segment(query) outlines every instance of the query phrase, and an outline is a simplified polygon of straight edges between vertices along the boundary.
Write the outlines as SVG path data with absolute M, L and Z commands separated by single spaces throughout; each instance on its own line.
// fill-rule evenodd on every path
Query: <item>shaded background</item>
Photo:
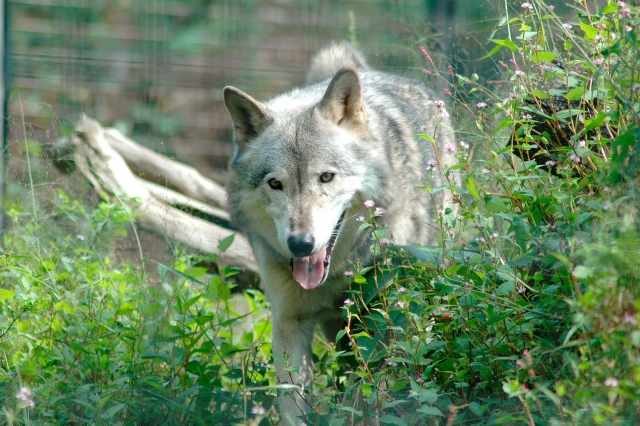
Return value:
M 476 71 L 486 81 L 498 71 L 492 60 L 479 61 L 489 48 L 492 29 L 504 13 L 505 4 L 484 0 L 316 0 L 8 0 L 7 67 L 9 76 L 8 109 L 8 163 L 5 208 L 28 228 L 32 217 L 47 225 L 34 232 L 35 239 L 48 232 L 57 238 L 82 238 L 89 232 L 79 220 L 61 215 L 59 189 L 92 206 L 98 202 L 98 196 L 78 174 L 62 175 L 43 154 L 47 146 L 70 132 L 82 111 L 108 126 L 114 126 L 137 142 L 199 169 L 205 175 L 224 183 L 225 170 L 232 152 L 232 123 L 222 102 L 222 88 L 227 85 L 235 86 L 263 100 L 301 84 L 312 54 L 334 40 L 349 40 L 357 44 L 373 68 L 421 79 L 445 99 L 444 82 L 421 71 L 429 65 L 417 46 L 425 46 L 445 78 L 450 78 L 448 66 L 466 76 Z M 139 259 L 142 246 L 145 257 L 168 263 L 179 248 L 160 236 L 139 230 L 113 242 L 104 254 L 118 258 Z M 510 8 L 521 11 L 520 2 L 510 1 Z
M 80 112 L 85 112 L 106 125 L 114 125 L 137 141 L 158 151 L 193 165 L 206 174 L 221 179 L 233 148 L 231 142 L 231 122 L 222 102 L 222 87 L 233 84 L 259 99 L 265 99 L 301 83 L 311 55 L 328 42 L 345 39 L 357 42 L 373 68 L 414 76 L 436 85 L 420 72 L 426 61 L 417 47 L 424 44 L 443 70 L 450 62 L 458 71 L 467 73 L 478 71 L 481 64 L 475 60 L 483 54 L 488 33 L 480 33 L 496 23 L 500 14 L 499 5 L 488 1 L 360 0 L 352 1 L 220 0 L 9 0 L 8 5 L 9 26 L 8 51 L 11 90 L 9 99 L 10 127 L 9 142 L 18 142 L 12 151 L 19 151 L 23 145 L 22 116 L 29 137 L 40 142 L 53 141 L 64 127 L 75 123 Z

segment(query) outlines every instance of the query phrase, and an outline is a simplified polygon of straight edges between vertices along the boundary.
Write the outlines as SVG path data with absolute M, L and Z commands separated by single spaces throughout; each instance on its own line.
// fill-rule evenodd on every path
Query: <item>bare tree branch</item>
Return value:
M 226 192 L 222 186 L 203 176 L 195 168 L 170 159 L 136 143 L 123 135 L 115 129 L 104 129 L 104 136 L 107 141 L 124 159 L 133 172 L 144 179 L 175 190 L 189 197 L 217 207 L 226 208 Z
M 72 151 L 76 167 L 96 189 L 119 197 L 137 212 L 136 221 L 140 226 L 206 253 L 216 253 L 219 241 L 235 232 L 194 216 L 176 207 L 191 211 L 196 211 L 226 221 L 230 219 L 223 209 L 211 206 L 207 200 L 220 206 L 226 204 L 226 193 L 218 184 L 204 177 L 192 167 L 176 162 L 138 145 L 114 129 L 103 129 L 98 122 L 84 115 L 76 126 L 76 135 L 70 141 L 74 149 L 61 149 L 68 155 Z M 238 234 L 230 248 L 224 253 L 220 253 L 219 259 L 222 264 L 238 266 L 257 274 L 258 267 L 249 244 L 245 237 Z M 135 175 L 132 170 L 145 177 L 153 176 L 167 183 L 177 191 L 146 181 Z

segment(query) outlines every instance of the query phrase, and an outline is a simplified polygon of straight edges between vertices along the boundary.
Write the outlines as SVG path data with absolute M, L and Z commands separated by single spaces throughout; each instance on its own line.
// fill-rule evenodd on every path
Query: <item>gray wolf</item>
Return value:
M 438 232 L 435 222 L 436 210 L 454 206 L 450 191 L 439 191 L 431 197 L 417 185 L 436 187 L 448 183 L 440 167 L 433 167 L 436 159 L 445 168 L 453 161 L 453 155 L 446 153 L 447 144 L 455 144 L 448 116 L 434 101 L 433 95 L 418 81 L 368 69 L 362 56 L 349 43 L 332 44 L 317 54 L 307 75 L 307 85 L 261 103 L 235 87 L 224 88 L 224 100 L 234 125 L 235 155 L 230 164 L 227 188 L 230 214 L 235 224 L 247 233 L 261 272 L 261 277 L 272 308 L 274 353 L 286 357 L 293 373 L 280 362 L 275 362 L 278 381 L 301 385 L 306 390 L 280 396 L 278 401 L 283 424 L 304 424 L 304 415 L 312 411 L 311 389 L 313 373 L 311 346 L 315 326 L 320 325 L 327 338 L 333 339 L 343 326 L 341 308 L 352 280 L 343 274 L 359 261 L 364 265 L 371 261 L 371 234 L 360 230 L 359 216 L 369 217 L 370 212 L 364 203 L 369 200 L 388 211 L 383 216 L 388 235 L 397 244 L 435 244 Z M 419 132 L 435 136 L 435 145 L 416 137 Z M 448 182 L 457 182 L 457 177 L 452 172 Z

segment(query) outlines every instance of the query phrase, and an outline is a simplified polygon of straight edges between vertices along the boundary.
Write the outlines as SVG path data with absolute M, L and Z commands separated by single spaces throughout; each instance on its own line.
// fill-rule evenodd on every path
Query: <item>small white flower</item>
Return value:
M 580 140 L 578 144 L 580 148 L 584 148 L 586 145 L 586 141 L 584 140 Z
M 355 220 L 359 222 L 364 222 L 364 218 L 365 220 L 364 216 L 358 216 Z
M 427 170 L 433 170 L 437 165 L 438 164 L 436 160 L 430 160 L 427 162 L 428 168 L 427 166 Z
M 553 11 L 555 8 L 555 7 L 556 6 L 552 5 L 547 6 L 549 7 L 549 9 Z
M 553 160 L 549 160 L 547 161 L 546 161 L 545 165 L 549 167 L 553 166 L 554 164 L 555 166 L 555 162 Z
M 490 169 L 486 168 L 483 168 L 482 171 L 483 174 L 487 174 L 490 173 Z
M 460 141 L 459 144 L 460 148 L 464 150 L 468 150 L 470 146 L 469 144 L 464 141 Z
M 354 276 L 354 272 L 349 270 L 345 271 L 343 273 L 344 276 Z
M 480 108 L 484 108 L 488 105 L 484 102 L 479 102 L 478 104 L 477 102 L 477 107 Z
M 601 65 L 604 61 L 604 59 L 602 58 L 598 58 L 594 59 L 593 63 L 596 65 Z
M 567 29 L 571 29 L 572 27 L 572 25 L 568 23 L 563 23 L 562 26 Z
M 347 299 L 344 301 L 344 305 L 346 306 L 350 306 L 354 304 L 354 303 L 351 299 Z
M 439 107 L 443 107 L 445 106 L 445 102 L 441 100 L 436 100 L 435 99 L 434 104 Z
M 439 113 L 440 118 L 442 118 L 442 119 L 450 117 L 450 115 L 446 110 L 442 109 Z
M 619 387 L 619 380 L 615 377 L 609 377 L 604 380 L 604 385 L 608 387 Z
M 263 407 L 259 405 L 252 406 L 251 413 L 258 416 L 266 415 L 266 409 Z
M 521 5 L 522 8 L 532 10 L 534 9 L 533 5 L 527 2 L 523 3 Z
M 376 203 L 372 200 L 366 200 L 364 203 L 365 207 L 372 208 L 375 204 Z

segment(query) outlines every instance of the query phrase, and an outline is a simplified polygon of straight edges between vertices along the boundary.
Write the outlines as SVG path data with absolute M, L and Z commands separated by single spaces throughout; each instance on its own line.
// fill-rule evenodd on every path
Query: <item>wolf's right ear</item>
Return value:
M 320 110 L 323 115 L 337 124 L 343 126 L 352 131 L 359 132 L 366 131 L 367 114 L 363 99 L 361 83 L 357 73 L 354 69 L 346 67 L 341 69 L 335 74 L 328 87 L 320 104 Z
M 224 88 L 224 99 L 225 105 L 234 123 L 234 134 L 236 143 L 242 148 L 248 141 L 262 133 L 264 130 L 273 120 L 265 105 L 235 87 L 228 86 Z

